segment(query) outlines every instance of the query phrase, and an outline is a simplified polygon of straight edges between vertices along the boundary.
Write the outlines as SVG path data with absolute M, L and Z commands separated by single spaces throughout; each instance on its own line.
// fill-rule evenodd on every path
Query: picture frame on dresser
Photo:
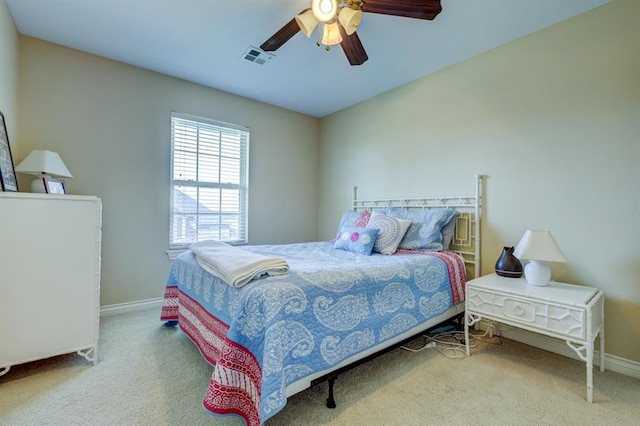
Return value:
M 50 194 L 66 194 L 66 189 L 65 184 L 63 180 L 47 176 L 42 178 L 45 190 L 45 193 Z
M 18 192 L 18 186 L 13 163 L 5 119 L 3 114 L 0 110 L 0 187 L 2 191 L 7 191 Z

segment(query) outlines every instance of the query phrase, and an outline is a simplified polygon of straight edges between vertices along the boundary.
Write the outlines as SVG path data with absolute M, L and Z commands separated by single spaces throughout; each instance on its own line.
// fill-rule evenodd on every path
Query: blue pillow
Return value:
M 453 237 L 455 233 L 456 219 L 455 214 L 449 221 L 442 229 L 443 242 L 442 242 L 444 250 L 449 250 Z
M 371 255 L 376 240 L 379 232 L 377 228 L 370 228 L 347 226 L 343 226 L 340 231 L 334 244 L 334 248 L 361 254 L 366 255 Z
M 338 238 L 343 227 L 344 226 L 353 226 L 354 222 L 359 218 L 360 212 L 349 210 L 344 212 L 341 218 L 334 241 Z
M 331 241 L 334 242 L 338 237 L 340 233 L 343 226 L 360 226 L 364 227 L 368 221 L 368 219 L 370 216 L 370 212 L 365 210 L 366 211 L 358 211 L 350 210 L 343 213 L 339 225 L 337 229 L 337 233 L 335 239 Z M 358 224 L 359 221 L 362 224 Z
M 431 208 L 424 210 L 410 210 L 403 208 L 392 207 L 386 209 L 386 214 L 392 217 L 412 220 L 412 223 L 404 237 L 400 243 L 399 248 L 411 250 L 427 250 L 438 251 L 443 250 L 443 228 L 454 218 L 456 211 L 451 208 Z

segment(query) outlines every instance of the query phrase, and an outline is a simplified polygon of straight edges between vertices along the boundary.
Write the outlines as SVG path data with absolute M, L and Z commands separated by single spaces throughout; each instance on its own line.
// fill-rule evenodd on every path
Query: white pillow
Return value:
M 374 247 L 373 251 L 381 253 L 381 254 L 390 255 L 396 252 L 398 246 L 412 222 L 409 220 L 394 218 L 375 211 L 371 215 L 370 219 L 367 225 L 368 228 L 377 228 L 379 232 Z

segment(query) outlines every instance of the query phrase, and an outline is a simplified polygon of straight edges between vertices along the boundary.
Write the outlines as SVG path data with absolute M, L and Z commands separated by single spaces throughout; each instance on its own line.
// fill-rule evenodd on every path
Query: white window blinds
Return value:
M 249 129 L 243 127 L 180 114 L 172 113 L 171 120 L 172 164 L 172 181 L 170 223 L 170 248 L 183 248 L 194 242 L 210 239 L 235 244 L 247 243 L 248 162 Z

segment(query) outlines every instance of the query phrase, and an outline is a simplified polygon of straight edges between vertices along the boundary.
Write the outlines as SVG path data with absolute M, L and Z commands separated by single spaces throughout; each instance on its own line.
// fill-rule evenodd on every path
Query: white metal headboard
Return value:
M 357 187 L 353 186 L 352 209 L 356 211 L 387 207 L 401 207 L 409 209 L 419 209 L 443 207 L 456 208 L 456 223 L 454 236 L 449 249 L 463 256 L 466 266 L 472 266 L 473 277 L 480 277 L 480 222 L 481 218 L 483 175 L 475 175 L 476 184 L 475 195 L 427 197 L 359 200 L 357 196 Z

